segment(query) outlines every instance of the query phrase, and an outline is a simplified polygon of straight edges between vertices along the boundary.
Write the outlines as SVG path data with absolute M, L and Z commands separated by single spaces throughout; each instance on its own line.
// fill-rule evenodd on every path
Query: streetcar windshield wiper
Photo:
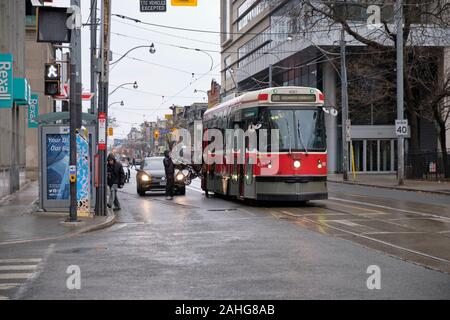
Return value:
M 302 136 L 301 129 L 300 120 L 297 120 L 297 129 L 299 138 L 301 143 L 305 150 L 305 153 L 308 154 L 308 150 L 306 144 L 305 144 Z

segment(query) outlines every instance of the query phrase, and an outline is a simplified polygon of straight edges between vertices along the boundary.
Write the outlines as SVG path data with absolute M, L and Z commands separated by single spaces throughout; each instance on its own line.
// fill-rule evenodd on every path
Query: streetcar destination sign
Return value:
M 140 0 L 140 11 L 143 12 L 166 12 L 167 10 L 167 0 Z
M 273 94 L 272 97 L 272 102 L 316 102 L 317 99 L 315 94 Z

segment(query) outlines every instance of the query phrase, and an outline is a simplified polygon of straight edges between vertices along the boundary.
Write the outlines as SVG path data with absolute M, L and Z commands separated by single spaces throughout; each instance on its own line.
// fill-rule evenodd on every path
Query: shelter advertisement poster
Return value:
M 46 139 L 47 159 L 47 200 L 68 200 L 70 196 L 69 164 L 70 150 L 70 143 L 68 134 L 49 134 Z

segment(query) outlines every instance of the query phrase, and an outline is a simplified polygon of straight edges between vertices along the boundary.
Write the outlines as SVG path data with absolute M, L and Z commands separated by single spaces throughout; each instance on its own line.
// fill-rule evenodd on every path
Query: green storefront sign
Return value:
M 0 54 L 0 108 L 12 108 L 13 104 L 13 54 Z
M 30 104 L 31 96 L 31 90 L 30 86 L 25 78 L 14 78 L 13 84 L 14 82 L 13 94 L 14 102 L 18 105 L 27 106 Z
M 36 94 L 32 94 L 31 97 L 30 103 L 28 106 L 28 128 L 36 128 L 38 127 L 38 123 L 36 120 L 39 115 L 39 106 L 38 95 Z

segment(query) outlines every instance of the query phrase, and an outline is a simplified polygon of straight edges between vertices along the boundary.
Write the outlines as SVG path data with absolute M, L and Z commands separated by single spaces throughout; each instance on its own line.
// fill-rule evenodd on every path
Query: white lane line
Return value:
M 28 279 L 32 277 L 33 273 L 9 273 L 5 274 L 0 274 L 0 280 L 5 280 L 24 279 Z
M 11 263 L 9 264 L 16 263 L 39 263 L 43 260 L 42 259 L 34 258 L 30 259 L 0 259 L 0 264 L 7 263 Z
M 33 270 L 38 267 L 36 266 L 38 265 L 8 265 L 4 266 L 0 265 L 0 271 L 20 271 L 29 270 Z
M 1 284 L 0 285 L 0 290 L 9 290 L 19 286 L 21 285 L 18 283 L 3 283 Z
M 329 220 L 326 222 L 334 222 L 346 225 L 352 227 L 362 226 L 359 224 L 357 224 L 347 220 Z
M 8 297 L 2 296 L 0 294 L 0 300 L 9 300 L 9 298 Z
M 388 209 L 396 211 L 415 214 L 427 217 L 431 217 L 443 219 L 450 221 L 450 218 L 433 214 L 431 214 L 415 211 L 397 208 L 380 205 L 374 204 L 367 202 L 361 202 L 353 200 L 341 199 L 339 198 L 329 197 L 330 201 L 331 200 L 346 202 L 362 205 L 375 207 L 384 209 Z

